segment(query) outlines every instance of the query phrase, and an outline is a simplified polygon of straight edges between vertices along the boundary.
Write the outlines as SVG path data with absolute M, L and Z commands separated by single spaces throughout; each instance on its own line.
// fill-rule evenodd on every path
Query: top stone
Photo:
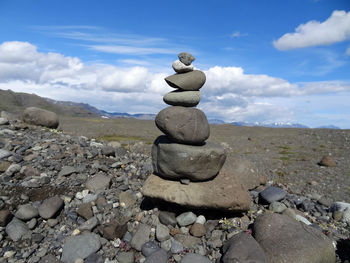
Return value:
M 178 56 L 179 60 L 187 66 L 189 66 L 195 59 L 190 53 L 186 52 L 181 52 Z

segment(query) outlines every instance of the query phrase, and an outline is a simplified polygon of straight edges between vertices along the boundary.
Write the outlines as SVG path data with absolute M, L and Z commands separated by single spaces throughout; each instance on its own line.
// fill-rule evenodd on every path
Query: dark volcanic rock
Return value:
M 225 150 L 220 146 L 210 142 L 205 143 L 204 145 L 198 146 L 180 144 L 171 142 L 166 136 L 159 136 L 152 147 L 152 160 L 155 173 L 165 178 L 174 179 L 188 178 L 193 181 L 200 181 L 207 180 L 216 176 L 224 163 L 226 158 Z
M 33 107 L 29 107 L 24 110 L 23 115 L 23 121 L 29 124 L 31 124 L 39 126 L 44 126 L 50 128 L 57 128 L 59 124 L 59 120 L 57 114 L 53 112 L 49 111 L 39 108 Z
M 157 127 L 169 137 L 176 141 L 180 143 L 195 144 L 202 144 L 205 140 L 209 138 L 210 132 L 209 124 L 207 119 L 205 115 L 201 110 L 194 108 L 190 108 L 178 106 L 170 107 L 164 109 L 157 114 L 155 121 Z

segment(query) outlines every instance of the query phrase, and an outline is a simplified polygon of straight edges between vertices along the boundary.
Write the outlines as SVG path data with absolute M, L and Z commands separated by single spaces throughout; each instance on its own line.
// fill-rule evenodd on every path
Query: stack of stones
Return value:
M 216 179 L 226 159 L 226 154 L 223 147 L 211 142 L 206 142 L 210 134 L 210 129 L 208 121 L 204 113 L 195 107 L 200 101 L 200 91 L 206 80 L 205 74 L 199 70 L 194 70 L 192 63 L 194 57 L 186 51 L 178 55 L 179 59 L 172 64 L 176 74 L 166 77 L 164 81 L 177 90 L 167 93 L 164 97 L 164 102 L 171 106 L 164 109 L 157 114 L 155 121 L 156 125 L 165 135 L 159 136 L 155 141 L 152 148 L 152 158 L 154 173 L 147 180 L 143 188 L 143 194 L 149 197 L 161 199 L 182 205 L 213 208 L 234 208 L 236 204 L 232 206 L 232 202 L 225 199 L 227 192 L 237 188 L 232 186 L 229 178 Z M 223 206 L 217 203 L 218 191 L 224 196 Z

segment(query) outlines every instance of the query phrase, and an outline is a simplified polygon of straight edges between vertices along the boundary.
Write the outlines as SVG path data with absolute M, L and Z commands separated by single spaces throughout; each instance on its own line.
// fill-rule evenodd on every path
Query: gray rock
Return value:
M 142 245 L 148 241 L 149 241 L 149 236 L 151 232 L 151 227 L 148 225 L 144 224 L 140 224 L 138 227 L 138 228 L 131 241 L 131 246 L 138 251 L 141 251 L 142 247 Z
M 63 208 L 64 204 L 63 200 L 59 197 L 57 196 L 55 196 L 44 200 L 42 204 L 38 207 L 39 214 L 42 218 L 47 219 L 51 218 L 55 215 Z
M 341 221 L 348 224 L 350 227 L 350 209 L 349 207 L 347 208 L 343 211 L 343 215 L 342 216 Z
M 174 236 L 174 239 L 179 242 L 185 247 L 188 248 L 192 248 L 196 245 L 201 243 L 201 239 L 196 237 L 191 236 L 186 234 L 178 234 Z
M 39 263 L 60 263 L 63 261 L 58 260 L 55 256 L 51 254 L 48 254 L 46 255 L 42 258 L 40 259 Z
M 178 54 L 178 57 L 181 62 L 188 66 L 189 65 L 196 59 L 192 56 L 193 55 L 187 52 L 182 52 Z
M 104 190 L 109 188 L 111 180 L 109 177 L 103 174 L 99 173 L 99 174 L 89 179 L 88 180 L 86 183 L 86 188 L 93 192 L 95 192 L 99 190 Z
M 125 252 L 121 251 L 117 254 L 116 258 L 118 261 L 118 263 L 134 263 L 134 252 L 132 251 Z
M 170 238 L 169 230 L 168 227 L 164 225 L 159 223 L 158 225 L 157 223 L 156 230 L 156 236 L 157 240 L 161 242 L 166 240 Z
M 175 254 L 183 252 L 184 248 L 182 244 L 181 242 L 180 244 L 180 242 L 176 240 L 172 240 L 171 244 L 171 248 L 170 248 L 172 253 Z
M 66 263 L 74 263 L 76 259 L 80 258 L 83 259 L 87 258 L 91 254 L 96 252 L 100 249 L 101 245 L 100 240 L 98 235 L 93 233 L 86 233 L 88 234 L 84 234 L 76 236 L 68 237 L 65 241 L 63 247 L 62 256 L 61 260 Z
M 8 119 L 4 118 L 0 118 L 0 125 L 5 125 L 9 124 L 9 123 Z
M 183 73 L 193 71 L 194 68 L 193 65 L 186 65 L 179 60 L 177 60 L 173 62 L 172 66 L 173 68 L 176 73 Z
M 39 215 L 38 210 L 38 209 L 34 207 L 30 204 L 27 204 L 23 205 L 19 205 L 18 208 L 17 212 L 15 213 L 15 217 L 17 217 L 19 219 L 24 220 L 26 221 L 38 216 Z
M 24 236 L 28 233 L 30 232 L 30 231 L 27 225 L 23 222 L 15 217 L 14 217 L 11 222 L 7 224 L 5 231 L 8 236 L 9 236 L 11 240 L 16 241 L 18 241 Z
M 179 89 L 168 93 L 164 95 L 163 99 L 166 104 L 174 106 L 192 107 L 197 106 L 200 101 L 200 92 L 198 91 L 187 91 L 179 90 Z
M 270 210 L 277 213 L 281 213 L 286 209 L 287 209 L 286 205 L 280 202 L 272 202 L 269 206 L 269 210 Z
M 168 261 L 168 256 L 167 252 L 164 249 L 160 249 L 148 256 L 144 262 L 145 263 L 167 263 Z
M 4 149 L 0 149 L 0 160 L 8 157 L 12 155 L 12 153 Z
M 270 262 L 275 263 L 279 262 L 300 263 L 335 263 L 335 250 L 331 241 L 326 235 L 314 228 L 299 222 L 287 216 L 275 213 L 258 216 L 254 223 L 253 233 L 256 240 L 264 250 Z
M 102 255 L 95 253 L 94 253 L 90 255 L 84 260 L 84 263 L 104 263 L 104 261 Z
M 159 215 L 158 216 L 159 220 L 162 224 L 167 225 L 176 226 L 177 223 L 175 213 L 164 211 L 160 211 Z
M 7 169 L 5 173 L 6 175 L 11 176 L 20 171 L 21 170 L 21 166 L 18 164 L 11 164 Z
M 29 124 L 37 125 L 38 126 L 42 126 L 50 128 L 57 128 L 59 124 L 59 120 L 57 114 L 53 112 L 49 111 L 39 108 L 33 107 L 29 107 L 24 110 L 23 115 L 23 121 Z
M 249 234 L 245 232 L 240 233 L 235 235 L 230 239 L 226 243 L 223 248 L 223 256 L 222 261 L 223 263 L 242 262 L 266 263 L 268 262 L 267 258 L 263 250 L 253 237 Z
M 71 175 L 71 174 L 76 172 L 76 169 L 74 167 L 70 166 L 63 166 L 61 170 L 58 175 L 59 176 L 66 176 Z
M 89 219 L 83 223 L 77 228 L 82 231 L 86 230 L 90 231 L 95 228 L 98 224 L 98 219 L 95 217 L 93 217 Z
M 259 193 L 260 198 L 265 202 L 267 203 L 271 203 L 275 201 L 279 201 L 283 199 L 286 195 L 286 194 L 285 190 L 282 189 L 277 187 L 271 186 L 269 187 L 268 187 Z
M 331 212 L 340 211 L 344 211 L 345 209 L 350 208 L 350 203 L 342 202 L 335 202 L 331 205 L 330 210 Z
M 166 135 L 175 141 L 180 143 L 191 144 L 203 144 L 204 141 L 209 138 L 210 132 L 209 124 L 207 119 L 204 113 L 200 110 L 195 108 L 191 108 L 178 106 L 172 106 L 164 109 L 158 113 L 155 119 L 155 123 L 158 128 Z
M 160 247 L 153 241 L 149 241 L 145 243 L 142 246 L 141 251 L 144 256 L 147 257 L 149 256 L 160 249 Z
M 216 176 L 220 170 L 226 159 L 225 151 L 221 146 L 208 141 L 203 145 L 199 146 L 187 145 L 172 142 L 165 136 L 159 136 L 156 140 L 152 147 L 152 161 L 154 172 L 162 177 L 170 179 L 178 179 L 187 178 L 193 181 L 201 181 L 210 179 Z
M 213 263 L 209 259 L 201 255 L 192 253 L 188 253 L 182 258 L 181 263 Z
M 192 224 L 196 221 L 197 217 L 193 212 L 185 212 L 176 217 L 177 222 L 179 225 L 180 226 L 187 226 Z
M 203 72 L 198 70 L 193 70 L 195 71 L 188 72 L 186 73 L 176 74 L 166 77 L 165 80 L 170 86 L 176 89 L 179 89 L 187 91 L 196 91 L 202 88 L 206 80 L 206 76 Z

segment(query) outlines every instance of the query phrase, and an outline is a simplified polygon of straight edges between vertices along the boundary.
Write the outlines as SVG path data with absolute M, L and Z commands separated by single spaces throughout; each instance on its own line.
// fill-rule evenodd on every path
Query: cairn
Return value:
M 165 135 L 159 136 L 155 141 L 152 147 L 152 161 L 154 173 L 146 181 L 143 188 L 143 194 L 148 197 L 160 199 L 187 206 L 206 208 L 214 208 L 232 210 L 249 210 L 250 200 L 249 195 L 241 185 L 228 175 L 219 173 L 226 159 L 225 149 L 220 145 L 206 141 L 210 134 L 210 127 L 205 114 L 195 107 L 200 101 L 200 90 L 205 83 L 206 79 L 204 72 L 194 69 L 192 62 L 196 59 L 188 52 L 183 52 L 178 55 L 179 60 L 175 61 L 172 66 L 176 74 L 164 78 L 168 85 L 177 90 L 167 93 L 162 99 L 170 106 L 159 112 L 155 120 L 156 125 Z

